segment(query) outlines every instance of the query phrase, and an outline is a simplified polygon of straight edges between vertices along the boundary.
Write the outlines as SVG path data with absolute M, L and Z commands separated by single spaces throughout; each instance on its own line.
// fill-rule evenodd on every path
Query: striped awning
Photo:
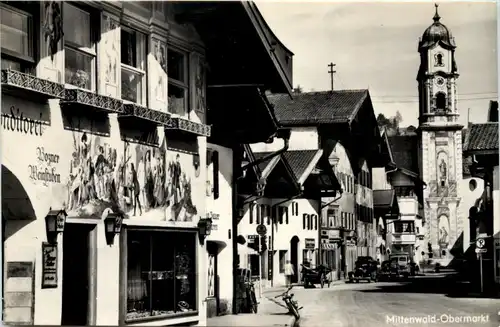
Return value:
M 322 245 L 322 249 L 329 250 L 331 250 L 335 249 L 335 244 L 323 243 Z

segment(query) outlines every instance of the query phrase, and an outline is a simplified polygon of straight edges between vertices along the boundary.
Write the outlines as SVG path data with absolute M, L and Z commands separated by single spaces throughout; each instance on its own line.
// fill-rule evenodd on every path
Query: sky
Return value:
M 282 2 L 256 0 L 257 5 L 268 24 L 277 36 L 293 53 L 293 87 L 300 85 L 304 91 L 322 91 L 330 89 L 329 62 L 335 63 L 337 72 L 334 76 L 334 89 L 369 89 L 376 115 L 382 113 L 387 116 L 394 116 L 398 110 L 403 117 L 402 126 L 418 125 L 418 95 L 416 77 L 420 61 L 417 49 L 419 40 L 426 28 L 432 24 L 435 11 L 434 3 L 430 1 L 420 2 L 353 2 Z M 455 39 L 457 46 L 455 56 L 460 76 L 457 80 L 458 103 L 461 124 L 467 124 L 468 115 L 470 122 L 479 123 L 486 122 L 489 102 L 498 98 L 496 3 L 492 2 L 463 2 L 441 1 L 438 8 L 442 23 L 448 27 Z

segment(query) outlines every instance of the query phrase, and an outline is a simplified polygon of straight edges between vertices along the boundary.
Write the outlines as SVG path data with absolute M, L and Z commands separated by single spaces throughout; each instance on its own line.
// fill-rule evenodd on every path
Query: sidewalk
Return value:
M 243 314 L 214 317 L 207 319 L 207 326 L 218 326 L 222 327 L 233 326 L 250 326 L 255 327 L 284 326 L 293 327 L 295 324 L 295 317 L 288 314 L 288 310 L 285 309 L 267 299 L 265 293 L 264 293 L 262 298 L 257 300 L 259 303 L 257 314 Z

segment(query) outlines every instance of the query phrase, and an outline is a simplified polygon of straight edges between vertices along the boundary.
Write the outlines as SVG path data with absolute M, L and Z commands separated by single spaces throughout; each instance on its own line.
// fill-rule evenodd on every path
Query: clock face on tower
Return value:
M 440 77 L 438 77 L 435 82 L 438 86 L 443 86 L 445 82 L 444 78 Z

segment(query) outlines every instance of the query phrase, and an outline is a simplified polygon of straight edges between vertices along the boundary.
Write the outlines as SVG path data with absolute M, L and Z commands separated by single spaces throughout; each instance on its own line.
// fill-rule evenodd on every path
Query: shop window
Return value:
M 279 273 L 283 273 L 285 272 L 286 256 L 287 250 L 279 250 Z
M 127 234 L 127 308 L 126 321 L 132 321 L 152 317 L 176 315 L 197 310 L 197 294 L 196 245 L 197 239 L 195 233 L 187 232 L 156 232 L 129 230 Z
M 96 51 L 95 32 L 92 26 L 99 26 L 90 11 L 84 10 L 68 2 L 63 2 L 63 18 L 65 61 L 65 83 L 94 92 L 96 88 Z
M 146 39 L 145 35 L 134 30 L 121 26 L 121 33 L 121 96 L 123 100 L 130 101 L 142 105 L 146 105 Z
M 34 48 L 35 43 L 33 18 L 32 14 L 27 11 L 22 10 L 12 6 L 1 4 L 0 7 L 1 20 L 0 18 L 1 42 L 1 69 L 9 69 L 24 72 L 32 72 L 35 63 Z M 14 2 L 13 5 L 19 4 Z M 24 8 L 28 10 L 30 8 Z
M 173 49 L 169 45 L 168 52 L 168 58 L 167 62 L 168 72 L 168 108 L 170 113 L 180 115 L 178 116 L 184 117 L 188 115 L 189 78 L 188 69 L 188 53 Z

